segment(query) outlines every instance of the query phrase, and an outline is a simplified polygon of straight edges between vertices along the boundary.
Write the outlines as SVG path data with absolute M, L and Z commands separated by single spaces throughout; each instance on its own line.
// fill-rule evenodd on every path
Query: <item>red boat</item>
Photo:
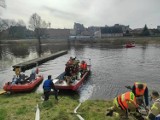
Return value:
M 84 80 L 85 81 L 86 80 L 90 73 L 91 65 L 87 65 L 87 69 L 84 74 L 80 77 L 80 74 L 78 78 L 72 81 L 73 82 L 68 85 L 66 81 L 64 79 L 64 74 L 66 73 L 63 73 L 57 77 L 57 78 L 53 80 L 55 87 L 60 90 L 70 90 L 75 91 L 80 87 Z
M 128 45 L 127 43 L 125 47 L 128 48 L 135 47 L 135 44 L 129 43 Z
M 43 76 L 42 75 L 38 75 L 34 80 L 29 81 L 29 78 L 25 79 L 23 82 L 23 83 L 14 84 L 11 82 L 9 82 L 5 83 L 4 87 L 3 88 L 5 91 L 13 93 L 20 92 L 29 92 L 35 89 L 36 86 L 40 84 L 43 80 Z

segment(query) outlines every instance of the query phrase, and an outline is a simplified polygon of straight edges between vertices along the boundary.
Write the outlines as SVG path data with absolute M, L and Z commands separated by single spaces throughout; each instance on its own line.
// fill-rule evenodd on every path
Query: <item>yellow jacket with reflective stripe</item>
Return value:
M 154 114 L 156 117 L 159 113 L 160 115 L 160 98 L 158 98 L 153 104 L 151 108 L 150 113 Z

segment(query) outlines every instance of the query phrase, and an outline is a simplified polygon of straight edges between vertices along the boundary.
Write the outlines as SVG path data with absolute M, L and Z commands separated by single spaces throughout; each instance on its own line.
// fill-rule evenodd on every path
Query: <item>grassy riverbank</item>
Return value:
M 73 40 L 63 39 L 41 39 L 41 44 L 52 44 L 57 45 L 61 44 L 68 45 L 69 42 L 76 44 L 76 43 L 79 44 L 83 43 L 96 44 L 105 44 L 122 45 L 127 43 L 125 42 L 132 41 L 130 42 L 135 42 L 137 44 L 160 44 L 160 37 L 110 37 L 106 38 L 96 38 L 86 39 L 82 39 L 78 40 L 78 39 Z M 38 44 L 38 40 L 36 39 L 21 39 L 19 40 L 0 40 L 0 43 L 3 44 L 19 44 L 23 45 L 26 44 L 30 44 L 35 45 L 33 44 Z
M 32 45 L 36 45 L 39 44 L 37 39 L 21 39 L 17 40 L 0 40 L 0 43 L 3 44 L 17 44 L 15 45 L 19 44 L 17 45 L 23 45 L 27 44 L 28 46 L 28 44 Z M 41 44 L 52 44 L 57 45 L 62 44 L 67 45 L 68 43 L 67 39 L 41 39 Z
M 34 93 L 30 93 L 26 94 L 27 93 L 23 94 L 5 95 L 0 95 L 0 120 L 33 120 L 35 119 L 36 105 L 39 104 L 41 119 L 42 120 L 78 120 L 78 117 L 73 112 L 79 103 L 78 98 L 79 100 L 78 95 L 73 95 L 71 96 L 65 95 L 61 96 L 60 94 L 59 99 L 60 99 L 58 103 L 55 102 L 54 96 L 50 96 L 50 97 L 49 101 L 45 102 L 43 102 L 40 98 L 41 94 Z M 107 117 L 105 115 L 106 108 L 111 106 L 111 102 L 103 101 L 94 101 L 90 100 L 92 101 L 87 101 L 83 103 L 82 103 L 81 107 L 77 110 L 78 114 L 79 114 L 86 120 L 114 120 L 117 118 L 113 118 Z
M 74 44 L 90 43 L 91 44 L 101 44 L 105 45 L 103 44 L 114 45 L 123 45 L 130 41 L 130 42 L 134 42 L 136 44 L 140 44 L 144 45 L 149 44 L 160 44 L 160 37 L 111 37 L 109 38 L 98 38 L 87 40 L 88 39 L 84 40 L 72 40 Z

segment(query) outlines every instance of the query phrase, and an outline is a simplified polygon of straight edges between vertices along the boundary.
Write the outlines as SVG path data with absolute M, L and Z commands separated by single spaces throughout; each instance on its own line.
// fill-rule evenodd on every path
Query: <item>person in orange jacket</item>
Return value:
M 136 97 L 137 101 L 139 105 L 144 104 L 147 108 L 149 104 L 148 90 L 148 88 L 146 84 L 146 83 L 135 82 L 132 88 L 132 91 Z
M 81 61 L 80 68 L 81 78 L 87 69 L 87 63 L 83 60 L 84 61 Z
M 83 70 L 87 70 L 87 63 L 84 61 L 82 61 L 80 65 L 80 69 Z
M 107 109 L 107 113 L 106 116 L 112 116 L 113 114 L 113 112 L 115 112 L 119 113 L 119 116 L 123 117 L 128 118 L 128 113 L 132 111 L 133 112 L 135 112 L 137 110 L 138 106 L 136 102 L 136 98 L 133 92 L 126 92 L 126 93 L 119 95 L 115 98 L 114 98 L 113 102 L 113 106 L 111 108 Z

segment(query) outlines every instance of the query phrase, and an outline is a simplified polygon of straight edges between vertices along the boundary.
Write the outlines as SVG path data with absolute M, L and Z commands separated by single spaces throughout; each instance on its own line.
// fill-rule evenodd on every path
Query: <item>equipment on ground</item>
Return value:
M 0 90 L 0 95 L 4 94 L 5 93 L 7 92 L 3 90 Z

